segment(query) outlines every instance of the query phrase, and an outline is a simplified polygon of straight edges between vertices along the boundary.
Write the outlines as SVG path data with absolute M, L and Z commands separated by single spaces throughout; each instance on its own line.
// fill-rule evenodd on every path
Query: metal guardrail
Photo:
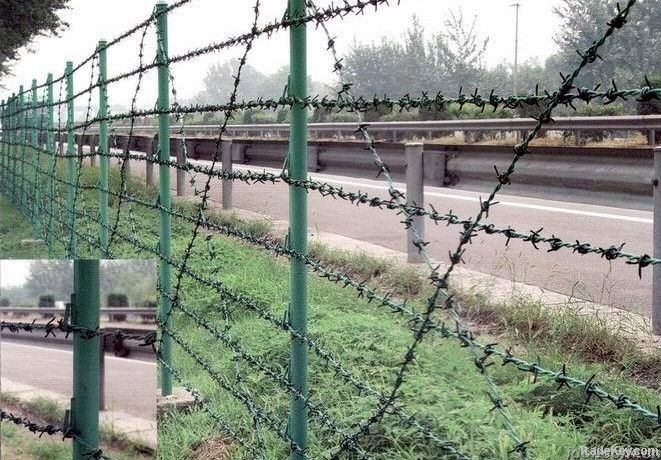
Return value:
M 649 147 L 617 147 L 531 146 L 532 155 L 519 165 L 516 181 L 507 188 L 512 193 L 549 199 L 562 200 L 569 196 L 574 200 L 610 206 L 652 209 L 661 194 L 656 193 L 654 161 L 660 150 Z M 493 182 L 495 166 L 501 170 L 507 167 L 512 155 L 512 146 L 462 144 L 416 143 L 414 149 L 410 143 L 378 141 L 379 154 L 388 165 L 394 179 L 406 181 L 406 197 L 414 197 L 417 206 L 425 204 L 421 184 L 447 186 L 480 191 Z M 372 177 L 373 161 L 364 152 L 364 143 L 360 141 L 318 140 L 308 141 L 308 163 L 310 171 L 358 177 Z M 281 168 L 286 155 L 288 142 L 283 138 L 246 138 L 234 137 L 222 141 L 220 169 L 231 171 L 236 163 L 266 167 Z M 651 129 L 650 140 L 654 140 L 656 127 L 661 128 L 661 116 L 631 117 L 582 117 L 558 119 L 552 129 Z M 182 166 L 189 162 L 209 161 L 217 152 L 216 136 L 186 137 L 185 142 L 187 155 L 184 155 L 183 142 L 172 133 L 170 157 Z M 526 119 L 506 120 L 439 121 L 375 124 L 391 128 L 440 126 L 446 129 L 465 128 L 518 129 L 530 126 L 531 121 Z M 114 147 L 143 153 L 147 158 L 155 155 L 157 142 L 154 135 L 135 133 L 131 135 L 115 133 L 112 137 Z M 222 209 L 231 210 L 234 184 L 232 180 L 222 180 Z M 85 144 L 95 151 L 97 134 L 76 135 L 77 150 L 82 153 Z M 182 168 L 175 168 L 176 174 L 176 195 L 186 195 L 188 180 Z M 146 185 L 154 185 L 154 168 L 152 163 L 145 162 Z M 408 256 L 411 261 L 417 260 L 418 254 L 409 234 Z M 352 126 L 355 130 L 355 124 L 324 124 L 325 129 Z M 415 223 L 417 232 L 424 235 L 424 220 Z M 656 238 L 661 248 L 661 234 Z M 661 274 L 658 283 L 661 291 Z M 125 168 L 130 171 L 127 160 Z
M 369 122 L 370 131 L 374 133 L 386 133 L 388 138 L 396 142 L 402 133 L 415 133 L 429 139 L 436 134 L 461 131 L 480 132 L 509 132 L 531 130 L 537 122 L 530 118 L 503 118 L 501 119 L 479 119 L 420 121 Z M 571 117 L 556 117 L 553 123 L 542 128 L 542 132 L 553 131 L 564 131 L 576 133 L 595 130 L 600 131 L 647 131 L 649 144 L 654 144 L 655 132 L 661 130 L 661 115 L 642 116 Z M 243 124 L 227 126 L 229 136 L 243 136 L 256 135 L 260 137 L 283 136 L 289 132 L 289 124 Z M 347 122 L 337 123 L 308 123 L 309 132 L 313 137 L 325 134 L 332 134 L 339 138 L 351 137 L 355 132 L 357 123 Z M 184 127 L 184 134 L 189 135 L 197 133 L 211 133 L 217 131 L 218 125 L 191 125 Z M 156 132 L 156 126 L 135 126 L 134 130 L 140 132 Z M 128 132 L 130 126 L 114 126 L 113 130 L 117 133 Z M 170 130 L 178 133 L 182 127 L 173 125 Z M 95 128 L 90 128 L 87 132 L 95 132 Z
M 0 313 L 13 313 L 36 314 L 56 314 L 64 312 L 64 309 L 52 308 L 30 307 L 0 307 Z M 120 314 L 124 315 L 128 314 L 132 315 L 149 316 L 156 316 L 156 309 L 152 308 L 100 308 L 100 314 Z

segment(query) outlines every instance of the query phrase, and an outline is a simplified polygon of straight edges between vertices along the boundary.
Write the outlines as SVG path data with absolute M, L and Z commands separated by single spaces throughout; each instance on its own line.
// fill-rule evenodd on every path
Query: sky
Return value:
M 516 0 L 401 0 L 399 7 L 396 0 L 391 0 L 391 5 L 380 7 L 378 11 L 369 10 L 363 15 L 329 23 L 330 32 L 335 37 L 339 54 L 343 54 L 354 40 L 365 43 L 377 41 L 384 35 L 398 39 L 409 26 L 412 15 L 416 14 L 428 33 L 440 31 L 449 12 L 461 7 L 466 19 L 476 18 L 481 36 L 489 39 L 486 62 L 489 66 L 513 61 L 515 12 L 511 5 Z M 63 18 L 71 26 L 58 37 L 39 37 L 22 55 L 13 68 L 14 76 L 3 78 L 0 99 L 18 91 L 19 84 L 29 86 L 34 77 L 40 83 L 44 82 L 49 71 L 56 77 L 62 75 L 66 61 L 80 62 L 92 53 L 99 38 L 111 39 L 149 16 L 154 4 L 153 0 L 70 0 L 70 9 L 63 13 Z M 248 31 L 251 25 L 253 0 L 194 0 L 170 14 L 169 22 L 169 39 L 171 56 Z M 561 0 L 518 0 L 520 4 L 520 61 L 538 57 L 542 61 L 555 51 L 553 36 L 559 21 L 552 11 Z M 216 52 L 172 67 L 178 99 L 191 98 L 202 89 L 204 76 L 209 65 L 237 58 L 242 50 L 238 47 L 230 51 Z M 247 61 L 261 72 L 271 73 L 288 62 L 288 33 L 280 32 L 270 37 L 257 39 Z M 321 30 L 309 26 L 308 61 L 309 74 L 316 80 L 329 82 L 333 79 L 331 55 L 326 50 L 326 38 Z M 140 32 L 108 52 L 109 77 L 137 66 Z M 110 104 L 129 106 L 137 84 L 137 77 L 109 88 Z M 156 95 L 155 70 L 144 77 L 137 99 L 139 108 L 153 107 Z M 288 0 L 262 0 L 260 25 L 281 18 Z M 153 62 L 155 47 L 155 33 L 153 28 L 146 32 L 144 62 Z M 90 84 L 90 64 L 75 75 L 74 88 L 80 89 Z M 331 0 L 317 0 L 319 7 L 329 4 Z M 88 104 L 85 100 L 76 102 L 77 107 Z
M 31 261 L 27 260 L 2 260 L 0 263 L 0 289 L 15 286 L 23 285 L 29 273 Z

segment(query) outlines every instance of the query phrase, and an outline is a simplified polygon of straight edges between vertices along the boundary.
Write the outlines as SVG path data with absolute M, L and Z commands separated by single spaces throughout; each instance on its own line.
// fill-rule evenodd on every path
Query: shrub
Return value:
M 639 101 L 637 104 L 637 113 L 640 115 L 646 115 L 661 114 L 661 101 L 657 100 L 651 100 L 649 101 Z M 648 76 L 647 81 L 642 82 L 642 85 L 645 86 L 651 85 L 652 88 L 657 88 L 661 87 L 661 75 Z
M 606 105 L 591 103 L 578 106 L 575 112 L 575 116 L 591 116 L 595 117 L 604 116 L 618 116 L 626 114 L 626 109 L 622 104 L 616 103 Z M 600 142 L 607 138 L 610 133 L 609 131 L 591 130 L 581 131 L 581 136 L 584 141 L 589 141 Z
M 661 114 L 661 100 L 651 100 L 649 101 L 639 101 L 637 104 L 637 113 L 640 115 L 650 115 Z M 661 75 L 654 75 L 647 78 L 647 81 L 643 82 L 643 86 L 648 86 L 648 83 L 653 88 L 657 88 L 661 87 Z M 661 144 L 661 132 L 656 131 L 655 136 L 655 144 Z
M 392 112 L 385 115 L 381 117 L 380 121 L 384 122 L 397 121 L 416 121 L 420 120 L 420 114 L 416 111 L 410 110 L 412 111 L 402 111 L 396 110 Z
M 38 303 L 38 307 L 41 308 L 54 308 L 55 304 L 55 300 L 54 296 L 49 294 L 50 295 L 43 295 L 39 297 Z
M 253 112 L 252 123 L 257 124 L 275 124 L 277 121 L 277 114 L 271 112 L 259 111 Z
M 111 293 L 107 295 L 107 306 L 110 308 L 128 308 L 129 304 L 127 295 L 123 294 L 115 293 Z M 126 315 L 119 314 L 110 314 L 109 316 L 110 321 L 126 321 Z

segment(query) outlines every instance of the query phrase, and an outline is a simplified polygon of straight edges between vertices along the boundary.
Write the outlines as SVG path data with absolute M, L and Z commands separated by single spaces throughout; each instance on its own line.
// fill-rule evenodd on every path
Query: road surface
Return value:
M 72 392 L 72 351 L 69 347 L 50 344 L 27 343 L 15 341 L 3 335 L 0 345 L 0 376 L 5 379 L 61 394 L 70 399 Z M 106 354 L 105 358 L 106 386 L 106 405 L 108 410 L 123 412 L 142 418 L 152 420 L 156 420 L 156 363 L 146 361 L 121 358 Z
M 480 233 L 468 248 L 463 258 L 467 268 L 509 279 L 535 285 L 579 299 L 591 301 L 649 315 L 651 310 L 651 266 L 644 269 L 639 280 L 637 265 L 627 265 L 622 259 L 610 262 L 595 254 L 581 255 L 565 250 L 549 253 L 543 245 L 536 251 L 530 243 L 513 240 L 505 247 L 506 237 Z M 573 203 L 570 195 L 565 202 L 507 195 L 507 186 L 484 222 L 525 232 L 542 228 L 545 236 L 553 235 L 572 242 L 576 240 L 606 247 L 623 243 L 627 252 L 652 254 L 652 212 L 646 211 Z M 406 236 L 401 216 L 392 211 L 361 206 L 309 192 L 309 226 L 312 231 L 333 233 L 376 244 L 402 252 L 406 250 Z M 278 220 L 288 220 L 288 189 L 284 184 L 246 184 L 235 180 L 233 195 L 234 207 L 264 214 Z M 479 200 L 488 194 L 447 188 L 427 186 L 425 190 L 426 206 L 432 205 L 440 214 L 451 210 L 461 218 L 474 217 L 479 209 Z M 434 226 L 428 219 L 426 238 L 430 243 L 426 248 L 435 259 L 448 261 L 448 251 L 456 248 L 461 228 L 457 226 Z M 348 191 L 360 191 L 384 198 L 389 198 L 385 181 L 311 173 L 310 178 L 343 187 Z M 214 179 L 211 188 L 212 200 L 221 203 L 221 181 Z M 269 171 L 278 174 L 278 170 L 250 165 L 234 165 L 235 170 Z M 144 175 L 144 162 L 131 161 L 131 174 Z M 196 186 L 201 189 L 206 179 L 202 174 L 196 174 Z M 396 183 L 399 190 L 406 191 L 403 183 Z M 176 186 L 174 169 L 172 175 L 173 191 Z M 158 168 L 154 168 L 155 181 L 158 181 Z M 208 166 L 211 162 L 193 161 Z

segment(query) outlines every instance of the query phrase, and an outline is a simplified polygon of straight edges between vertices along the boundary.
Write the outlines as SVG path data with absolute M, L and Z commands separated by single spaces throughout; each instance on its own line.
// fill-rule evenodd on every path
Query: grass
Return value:
M 223 383 L 246 396 L 259 411 L 276 420 L 282 429 L 286 426 L 290 394 L 240 356 L 242 352 L 277 375 L 286 375 L 290 337 L 242 306 L 221 298 L 216 290 L 183 275 L 181 295 L 182 305 L 205 321 L 207 328 L 241 345 L 228 348 L 179 309 L 174 316 L 176 332 L 206 366 L 206 371 L 179 346 L 175 346 L 175 367 L 205 398 L 206 406 L 253 446 L 264 445 L 264 459 L 287 458 L 287 445 L 262 423 L 255 424 L 246 407 L 210 377 L 208 370 L 222 375 Z M 485 383 L 469 352 L 454 341 L 430 334 L 422 343 L 402 389 L 399 405 L 471 458 L 510 459 L 512 444 L 486 392 Z M 557 388 L 557 383 L 542 379 L 533 383 L 530 375 L 510 366 L 490 366 L 489 371 L 508 405 L 515 429 L 523 440 L 530 440 L 530 459 L 565 459 L 570 449 L 580 446 L 660 446 L 661 433 L 634 414 L 596 400 L 586 404 L 583 391 Z M 374 303 L 358 298 L 353 290 L 311 275 L 309 282 L 309 333 L 359 380 L 382 392 L 387 392 L 412 337 L 407 322 Z M 555 341 L 557 330 L 550 327 L 539 310 L 529 323 L 513 310 L 501 328 L 484 329 L 479 340 L 514 347 L 524 358 L 558 370 L 568 363 L 568 372 L 586 381 L 596 373 L 600 383 L 616 394 L 625 393 L 649 408 L 659 403 L 659 392 L 624 371 L 615 372 L 617 360 L 589 359 L 574 349 L 568 330 Z M 288 305 L 289 270 L 287 261 L 233 239 L 205 232 L 194 247 L 189 267 L 199 278 L 222 282 L 226 288 L 250 297 L 276 318 L 283 318 Z M 230 439 L 207 412 L 199 408 L 183 413 L 171 413 L 159 421 L 159 459 L 255 459 L 252 449 Z M 378 398 L 358 392 L 328 367 L 321 357 L 310 353 L 310 387 L 313 400 L 321 404 L 340 430 L 349 432 L 373 413 Z M 425 292 L 419 272 L 396 268 L 370 257 L 312 246 L 313 253 L 328 264 L 410 298 L 408 306 L 422 307 Z M 360 447 L 381 460 L 442 459 L 442 453 L 432 442 L 399 423 L 394 415 L 387 415 L 382 423 L 361 439 Z M 151 257 L 157 241 L 152 229 L 159 227 L 154 211 L 135 205 L 124 204 L 117 237 L 111 251 L 114 257 Z M 310 428 L 310 458 L 327 458 L 343 435 L 322 425 L 312 416 Z M 174 218 L 172 243 L 175 260 L 180 260 L 190 238 L 191 222 Z M 99 229 L 89 219 L 78 223 L 80 253 L 96 256 L 92 242 Z M 236 228 L 254 229 L 268 236 L 269 227 L 214 213 L 213 219 L 223 218 Z M 131 182 L 129 192 L 153 202 L 155 190 Z M 78 204 L 94 217 L 96 194 L 85 192 Z M 55 224 L 56 253 L 63 253 L 64 229 Z M 96 171 L 84 167 L 82 183 L 94 183 Z M 144 247 L 140 251 L 124 238 L 137 238 Z M 178 210 L 191 212 L 191 204 L 177 203 Z M 0 216 L 9 211 L 7 202 L 0 202 Z M 116 170 L 112 175 L 113 187 L 118 185 Z M 537 323 L 547 328 L 536 334 Z M 58 208 L 57 215 L 64 215 L 64 209 Z
M 408 265 L 402 265 L 386 259 L 373 256 L 365 252 L 359 251 L 352 251 L 333 248 L 322 242 L 315 240 L 309 243 L 309 255 L 313 258 L 317 259 L 325 266 L 334 270 L 348 274 L 355 278 L 366 281 L 383 288 L 395 295 L 406 298 L 421 294 L 424 283 L 424 277 L 418 268 Z
M 611 370 L 622 374 L 652 388 L 661 389 L 661 352 L 657 349 L 643 349 L 636 335 L 644 332 L 631 329 L 631 325 L 626 325 L 584 312 L 580 309 L 568 307 L 550 308 L 538 299 L 534 299 L 529 296 L 514 296 L 509 302 L 493 304 L 483 294 L 474 292 L 463 296 L 463 303 L 466 307 L 464 314 L 470 320 L 487 326 L 490 333 L 507 335 L 512 341 L 529 346 L 543 347 L 549 350 L 566 350 L 581 361 L 609 365 Z

